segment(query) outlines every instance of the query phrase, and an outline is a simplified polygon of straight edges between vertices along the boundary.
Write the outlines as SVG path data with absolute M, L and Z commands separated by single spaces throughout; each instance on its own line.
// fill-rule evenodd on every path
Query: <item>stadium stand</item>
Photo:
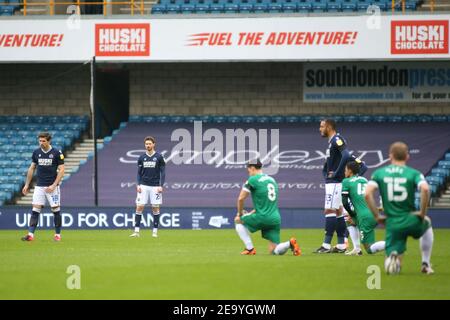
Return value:
M 53 147 L 62 150 L 64 153 L 71 148 L 74 142 L 79 139 L 88 126 L 88 117 L 80 116 L 0 116 L 0 160 L 0 192 L 0 205 L 11 202 L 17 193 L 19 193 L 25 181 L 26 176 L 26 172 L 30 164 L 32 152 L 37 146 L 37 136 L 40 131 L 48 131 L 53 135 L 52 142 Z
M 20 5 L 18 0 L 0 0 L 0 3 L 2 3 L 0 6 L 0 16 L 11 16 L 13 15 L 20 10 Z
M 211 13 L 215 14 L 220 13 L 293 13 L 297 12 L 302 13 L 345 12 L 349 12 L 366 11 L 370 5 L 376 5 L 383 11 L 391 10 L 392 0 L 160 0 L 157 4 L 152 7 L 152 14 L 198 14 Z M 407 0 L 404 8 L 409 11 L 415 11 L 424 2 L 417 0 Z M 402 10 L 402 6 L 401 2 L 396 2 L 396 10 Z

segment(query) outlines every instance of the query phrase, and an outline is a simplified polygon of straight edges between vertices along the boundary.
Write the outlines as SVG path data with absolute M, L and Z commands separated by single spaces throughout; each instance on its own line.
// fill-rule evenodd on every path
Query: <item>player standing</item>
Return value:
M 295 256 L 301 255 L 301 250 L 295 238 L 292 238 L 288 241 L 280 243 L 280 233 L 281 219 L 278 207 L 278 185 L 274 178 L 262 173 L 262 163 L 258 160 L 255 161 L 250 161 L 247 167 L 249 178 L 244 185 L 240 193 L 237 203 L 237 215 L 235 219 L 235 227 L 238 234 L 245 245 L 245 250 L 240 254 L 245 255 L 255 255 L 256 251 L 253 245 L 250 234 L 260 230 L 263 238 L 269 240 L 269 253 L 277 255 L 284 255 L 290 248 Z M 251 194 L 254 210 L 250 213 L 244 214 L 244 203 L 249 194 Z
M 160 206 L 162 203 L 162 195 L 165 178 L 165 159 L 161 154 L 155 151 L 156 140 L 151 136 L 147 136 L 144 140 L 146 150 L 145 154 L 141 155 L 138 160 L 137 185 L 136 211 L 135 216 L 135 224 L 134 233 L 129 236 L 132 237 L 139 237 L 140 233 L 140 225 L 144 208 L 149 204 L 152 206 L 153 222 L 153 237 L 157 237 L 159 222 Z
M 422 255 L 422 262 L 421 273 L 430 274 L 434 273 L 430 261 L 434 237 L 430 219 L 427 214 L 429 199 L 429 187 L 423 175 L 418 171 L 406 165 L 409 158 L 408 146 L 402 142 L 397 142 L 390 145 L 389 154 L 391 164 L 387 166 L 380 168 L 374 172 L 371 179 L 368 183 L 365 194 L 366 201 L 376 220 L 380 222 L 385 222 L 386 228 L 386 255 L 385 266 L 386 270 L 390 269 L 389 263 L 399 263 L 401 267 L 402 256 L 406 250 L 407 237 L 411 236 L 416 239 L 420 238 L 420 247 Z M 378 189 L 383 202 L 386 221 L 380 216 L 375 204 L 374 195 L 376 189 Z M 420 211 L 415 213 L 415 190 L 420 189 Z
M 59 185 L 64 175 L 64 156 L 61 151 L 53 149 L 50 144 L 52 136 L 47 132 L 43 132 L 38 135 L 40 148 L 36 149 L 32 155 L 32 162 L 28 170 L 25 185 L 22 190 L 23 196 L 28 194 L 30 185 L 35 169 L 37 169 L 37 183 L 33 192 L 32 209 L 32 214 L 29 223 L 29 233 L 21 239 L 24 241 L 34 241 L 34 233 L 38 225 L 39 220 L 39 216 L 44 205 L 48 202 L 54 215 L 54 222 L 55 230 L 54 241 L 61 241 L 61 235 L 62 219 L 60 211 L 60 189 Z
M 375 227 L 377 226 L 377 222 L 368 207 L 364 198 L 367 183 L 367 179 L 359 175 L 360 170 L 360 166 L 355 160 L 347 163 L 345 170 L 345 178 L 342 183 L 342 198 L 343 204 L 350 216 L 353 223 L 359 228 L 361 236 L 361 241 L 367 253 L 371 254 L 385 249 L 385 242 L 383 241 L 375 242 Z M 361 255 L 362 253 L 359 244 L 359 238 L 356 242 L 352 238 L 354 245 L 354 249 L 345 254 L 350 255 Z
M 323 175 L 325 179 L 325 204 L 324 208 L 325 218 L 325 236 L 323 244 L 314 253 L 344 253 L 346 248 L 345 242 L 346 224 L 343 213 L 341 193 L 342 185 L 341 183 L 344 178 L 344 172 L 345 166 L 348 161 L 350 154 L 347 148 L 345 139 L 336 132 L 336 124 L 334 120 L 330 119 L 321 120 L 320 127 L 320 132 L 322 137 L 328 138 L 329 146 L 327 150 L 327 158 L 323 168 Z M 338 243 L 333 249 L 331 246 L 331 242 L 335 231 L 337 233 Z

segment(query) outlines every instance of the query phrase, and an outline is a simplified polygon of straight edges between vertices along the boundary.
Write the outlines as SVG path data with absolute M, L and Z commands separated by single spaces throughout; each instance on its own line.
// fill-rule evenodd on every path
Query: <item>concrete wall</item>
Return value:
M 302 63 L 287 63 L 197 63 L 131 64 L 127 66 L 130 71 L 130 114 L 250 114 L 254 115 L 283 114 L 356 114 L 428 113 L 435 114 L 450 113 L 449 103 L 429 104 L 384 103 L 380 104 L 367 103 L 349 104 L 306 104 L 302 102 Z M 38 115 L 43 114 L 89 114 L 90 75 L 88 65 L 72 64 L 0 64 L 0 114 Z

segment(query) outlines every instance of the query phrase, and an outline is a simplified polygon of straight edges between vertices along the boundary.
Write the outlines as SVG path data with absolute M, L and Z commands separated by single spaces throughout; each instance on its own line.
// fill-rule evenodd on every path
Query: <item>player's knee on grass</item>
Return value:
M 269 242 L 268 251 L 269 249 L 269 254 L 274 254 L 274 251 L 277 246 L 278 245 L 272 242 Z

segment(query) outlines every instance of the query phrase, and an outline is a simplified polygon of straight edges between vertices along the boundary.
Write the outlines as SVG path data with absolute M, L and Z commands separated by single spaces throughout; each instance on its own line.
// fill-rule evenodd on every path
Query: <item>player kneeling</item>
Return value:
M 295 238 L 292 238 L 288 241 L 280 243 L 280 233 L 281 219 L 278 208 L 278 185 L 274 178 L 262 173 L 262 163 L 258 160 L 249 162 L 247 166 L 249 177 L 240 193 L 237 203 L 237 207 L 238 211 L 235 220 L 235 225 L 237 233 L 245 245 L 245 250 L 240 254 L 245 255 L 255 255 L 256 251 L 253 245 L 250 234 L 260 230 L 263 238 L 269 240 L 269 253 L 277 255 L 284 255 L 290 248 L 295 256 L 301 256 L 301 250 Z M 250 193 L 255 208 L 252 212 L 244 214 L 244 202 Z
M 362 243 L 367 253 L 371 254 L 381 251 L 385 249 L 385 242 L 381 241 L 375 242 L 375 230 L 377 223 L 372 213 L 368 207 L 365 200 L 365 190 L 368 182 L 366 178 L 359 176 L 359 163 L 352 161 L 347 163 L 345 169 L 345 178 L 342 183 L 342 201 L 345 208 L 349 214 L 351 220 L 360 232 L 361 236 L 360 242 Z M 359 239 L 354 239 L 353 239 L 354 249 L 345 254 L 350 255 L 361 255 L 362 253 L 360 247 Z

